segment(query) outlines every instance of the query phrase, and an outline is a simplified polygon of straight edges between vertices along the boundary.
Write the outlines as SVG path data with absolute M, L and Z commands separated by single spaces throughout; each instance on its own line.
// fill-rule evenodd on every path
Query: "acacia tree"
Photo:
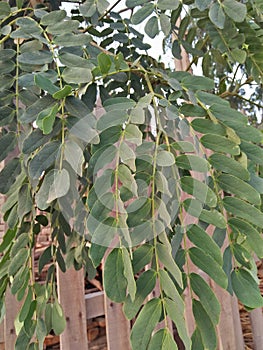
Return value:
M 0 63 L 1 84 L 0 115 L 0 161 L 6 160 L 0 175 L 0 192 L 7 197 L 2 210 L 8 227 L 1 244 L 0 280 L 1 314 L 3 318 L 5 293 L 8 285 L 23 305 L 19 313 L 17 349 L 42 349 L 45 336 L 52 330 L 57 334 L 63 332 L 65 321 L 57 296 L 55 278 L 57 265 L 63 272 L 73 265 L 77 269 L 84 268 L 91 278 L 107 252 L 103 278 L 105 292 L 111 300 L 122 304 L 126 318 L 135 320 L 131 335 L 132 349 L 178 349 L 167 325 L 167 317 L 173 321 L 186 349 L 217 349 L 216 329 L 220 315 L 220 304 L 205 279 L 191 270 L 192 265 L 203 271 L 221 287 L 236 295 L 248 310 L 263 306 L 263 301 L 258 286 L 254 256 L 263 257 L 261 196 L 262 190 L 261 168 L 263 164 L 262 133 L 254 124 L 253 116 L 261 106 L 255 97 L 260 91 L 263 68 L 262 0 L 235 1 L 191 0 L 125 0 L 121 11 L 115 10 L 120 0 L 110 4 L 105 0 L 88 0 L 78 5 L 69 18 L 64 10 L 49 10 L 43 6 L 33 8 L 18 0 L 16 6 L 0 1 L 1 38 Z M 156 38 L 162 31 L 164 47 L 180 60 L 182 47 L 191 58 L 187 71 L 175 71 L 148 55 L 147 37 Z M 39 259 L 39 271 L 50 262 L 45 285 L 35 282 L 32 270 L 32 254 L 41 227 L 50 225 L 51 242 Z M 190 288 L 196 329 L 190 338 L 185 324 L 183 290 Z M 203 76 L 192 75 L 188 72 L 195 63 L 202 64 Z M 256 85 L 251 101 L 243 94 L 242 87 Z M 160 294 L 144 303 L 157 284 Z M 205 231 L 209 225 L 214 228 L 212 237 Z M 163 320 L 163 327 L 154 333 L 156 325 Z M 143 23 L 145 34 L 137 29 Z

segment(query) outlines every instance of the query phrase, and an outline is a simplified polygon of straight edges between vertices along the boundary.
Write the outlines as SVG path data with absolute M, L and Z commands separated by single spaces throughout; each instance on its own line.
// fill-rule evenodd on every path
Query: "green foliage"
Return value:
M 90 275 L 103 262 L 103 281 L 105 293 L 112 300 L 123 304 L 123 312 L 129 320 L 136 319 L 130 335 L 133 350 L 178 349 L 167 325 L 167 317 L 172 320 L 186 349 L 217 349 L 216 329 L 220 318 L 220 305 L 212 289 L 204 278 L 191 271 L 189 266 L 194 265 L 221 287 L 235 294 L 249 310 L 263 305 L 255 273 L 254 254 L 263 258 L 262 170 L 263 158 L 261 130 L 253 125 L 251 117 L 243 114 L 244 110 L 260 108 L 258 101 L 244 97 L 242 88 L 261 84 L 263 73 L 262 44 L 262 6 L 259 1 L 225 1 L 126 0 L 126 8 L 132 11 L 118 12 L 116 5 L 104 0 L 86 0 L 68 16 L 64 10 L 31 9 L 20 6 L 11 8 L 7 2 L 0 0 L 0 128 L 0 161 L 6 161 L 0 173 L 0 193 L 7 196 L 2 209 L 8 228 L 0 245 L 0 319 L 3 319 L 5 291 L 8 286 L 22 304 L 15 323 L 17 338 L 15 349 L 25 350 L 33 339 L 38 341 L 38 348 L 42 349 L 45 336 L 51 332 L 62 334 L 66 324 L 62 308 L 57 298 L 56 269 L 83 268 Z M 160 32 L 163 37 L 163 47 L 180 60 L 183 48 L 191 59 L 185 72 L 168 68 L 148 55 L 147 37 L 159 39 Z M 50 225 L 52 241 L 39 258 L 39 273 L 48 264 L 46 283 L 42 285 L 34 281 L 32 270 L 32 255 L 41 227 Z M 190 338 L 185 319 L 184 288 L 190 288 L 196 329 Z M 203 77 L 188 73 L 192 66 L 202 60 Z M 213 237 L 206 232 L 208 225 L 215 228 Z M 144 26 L 144 33 L 138 32 L 138 24 Z

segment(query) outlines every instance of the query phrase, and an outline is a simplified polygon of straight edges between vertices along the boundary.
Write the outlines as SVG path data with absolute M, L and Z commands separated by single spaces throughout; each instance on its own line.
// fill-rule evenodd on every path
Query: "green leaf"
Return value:
M 200 332 L 198 328 L 195 328 L 195 330 L 193 334 L 192 335 L 192 349 L 199 350 L 205 350 L 203 344 L 203 343 Z
M 192 170 L 200 172 L 208 172 L 210 168 L 209 163 L 203 158 L 199 157 L 195 155 L 181 155 L 177 157 L 176 158 L 176 165 L 180 168 L 188 170 Z
M 241 266 L 241 267 L 245 267 L 248 269 L 252 269 L 253 259 L 253 258 L 246 248 L 237 243 L 233 243 L 232 246 L 232 250 L 234 257 L 236 260 Z
M 7 163 L 0 173 L 0 193 L 5 194 L 6 194 L 16 179 L 21 170 L 21 164 L 19 159 L 17 158 L 13 158 L 12 160 Z
M 11 73 L 15 68 L 15 64 L 14 62 L 10 60 L 11 61 L 0 61 L 0 74 L 2 74 Z
M 200 302 L 194 299 L 192 304 L 194 317 L 198 328 L 200 332 L 201 336 L 204 345 L 204 349 L 215 350 L 217 346 L 217 338 L 215 329 L 213 324 L 211 320 Z
M 60 89 L 52 83 L 50 79 L 47 78 L 40 73 L 39 73 L 34 76 L 34 80 L 35 84 L 43 90 L 48 92 L 48 93 L 52 95 L 57 91 Z
M 147 350 L 149 342 L 151 338 L 153 330 L 159 321 L 161 316 L 162 310 L 162 303 L 160 299 L 155 298 L 149 301 L 148 301 L 142 309 L 133 326 L 131 333 L 131 344 L 133 349 Z
M 55 334 L 57 335 L 61 334 L 64 330 L 66 326 L 66 320 L 64 315 L 63 310 L 61 306 L 57 300 L 56 299 L 54 305 L 53 303 L 52 314 L 52 327 L 54 331 Z
M 222 29 L 224 28 L 225 20 L 225 16 L 221 3 L 216 2 L 211 4 L 209 11 L 209 17 L 212 23 L 219 28 Z
M 55 120 L 58 110 L 58 104 L 57 104 L 52 107 L 50 107 L 46 109 L 39 113 L 36 122 L 37 126 L 42 130 L 44 135 L 50 134 L 52 131 Z
M 52 34 L 55 35 L 63 34 L 69 32 L 76 32 L 79 26 L 79 21 L 75 20 L 67 20 L 69 21 L 65 21 L 52 24 L 48 25 L 48 26 L 46 29 L 47 32 Z
M 195 91 L 196 90 L 212 90 L 214 87 L 214 82 L 213 80 L 206 77 L 200 76 L 189 75 L 182 79 L 181 84 L 187 89 Z
M 19 236 L 14 243 L 11 249 L 10 253 L 10 257 L 12 258 L 16 256 L 22 248 L 28 248 L 29 243 L 29 237 L 28 233 L 23 233 L 19 235 Z
M 249 245 L 259 258 L 263 258 L 263 239 L 261 235 L 252 225 L 245 221 L 237 218 L 231 218 L 227 221 L 232 230 L 241 234 L 245 235 L 246 239 L 246 240 Z
M 129 142 L 136 144 L 138 146 L 142 144 L 142 137 L 143 137 L 142 133 L 138 127 L 137 125 L 136 125 L 131 124 L 127 125 L 124 131 L 124 136 L 126 141 Z
M 170 166 L 171 166 L 175 163 L 175 159 L 173 154 L 171 152 L 165 151 L 159 151 L 157 154 L 157 156 L 156 161 L 157 165 L 165 167 Z
M 153 246 L 148 244 L 144 244 L 140 246 L 133 252 L 133 258 L 132 262 L 134 274 L 138 273 L 139 272 L 148 264 L 150 264 L 151 261 L 153 256 Z
M 16 339 L 14 350 L 27 349 L 30 342 L 30 337 L 25 330 L 24 327 L 20 330 L 20 331 Z
M 144 301 L 150 294 L 154 288 L 156 284 L 156 273 L 154 270 L 150 269 L 142 273 L 136 282 L 136 291 L 135 298 L 132 302 L 130 295 L 129 297 L 128 295 L 124 303 L 123 308 L 124 313 L 127 318 L 130 319 L 134 318 L 139 311 Z
M 263 165 L 263 149 L 257 145 L 254 144 L 246 141 L 242 140 L 240 147 L 241 150 L 244 151 L 248 158 L 252 160 L 252 161 L 261 165 Z
M 16 135 L 14 132 L 10 132 L 4 135 L 1 135 L 0 140 L 0 162 L 5 159 L 10 152 L 13 151 L 17 143 L 17 140 Z
M 157 7 L 161 10 L 175 10 L 179 7 L 180 3 L 180 1 L 178 0 L 158 0 L 157 5 Z
M 143 5 L 142 7 L 133 14 L 131 20 L 134 25 L 136 25 L 142 22 L 149 16 L 150 16 L 154 9 L 154 4 L 150 3 Z
M 25 111 L 20 117 L 21 124 L 22 123 L 30 123 L 36 120 L 38 114 L 45 109 L 51 107 L 54 103 L 55 102 L 53 98 L 49 95 L 46 95 L 39 99 L 35 102 L 28 108 Z
M 220 314 L 220 310 L 221 308 L 218 300 L 216 296 L 210 287 L 201 276 L 200 276 L 195 273 L 191 273 L 190 275 L 190 279 L 191 287 L 193 291 L 198 297 L 202 306 L 210 318 L 214 326 L 216 326 L 219 322 Z
M 212 121 L 208 119 L 195 118 L 191 123 L 191 125 L 195 130 L 204 134 L 208 133 L 215 134 L 219 135 L 224 136 L 226 135 L 226 131 L 225 127 L 218 123 L 217 124 Z
M 77 44 L 78 46 L 87 45 L 90 43 L 91 39 L 92 38 L 88 35 L 83 33 L 84 34 L 80 34 L 64 33 L 55 37 L 54 37 L 53 41 L 56 45 L 60 46 L 69 47 L 75 47 L 77 42 Z M 73 74 L 72 70 L 71 72 L 70 70 L 71 74 Z
M 102 259 L 104 256 L 107 249 L 108 248 L 97 244 L 93 242 L 89 250 L 89 256 L 93 263 L 94 267 L 98 267 L 102 260 Z
M 6 2 L 5 1 L 1 1 L 0 4 L 0 18 L 2 19 L 8 16 L 9 16 L 10 12 L 11 14 L 11 9 L 10 5 Z
M 95 66 L 90 62 L 90 61 L 79 56 L 75 54 L 67 52 L 61 52 L 59 56 L 59 59 L 62 64 L 68 67 L 79 67 L 91 69 Z
M 70 181 L 69 174 L 66 169 L 62 169 L 61 171 L 57 169 L 53 169 L 47 173 L 41 186 L 39 190 L 36 195 L 36 202 L 39 209 L 44 210 L 49 207 L 51 202 L 55 199 L 62 197 L 67 194 L 70 187 Z
M 102 52 L 97 57 L 99 67 L 102 74 L 104 75 L 108 73 L 111 67 L 111 61 L 110 57 L 106 54 Z
M 132 301 L 134 301 L 136 293 L 136 284 L 134 278 L 133 270 L 130 256 L 126 248 L 123 248 L 122 250 L 123 254 L 124 270 L 124 275 L 127 281 L 127 290 L 130 296 Z
M 224 0 L 224 1 L 222 4 L 223 7 L 225 12 L 227 15 L 228 16 L 236 22 L 242 22 L 245 20 L 247 12 L 247 9 L 245 4 L 234 0 Z
M 171 274 L 175 279 L 179 286 L 181 287 L 183 286 L 182 279 L 182 274 L 179 268 L 175 262 L 171 254 L 171 252 L 169 252 L 167 248 L 164 244 L 158 243 L 157 242 L 156 250 L 157 248 L 157 253 L 158 257 L 160 260 L 164 265 L 164 266 Z
M 58 10 L 45 14 L 41 19 L 41 24 L 45 26 L 53 24 L 55 24 L 64 20 L 66 16 L 66 11 L 64 10 Z
M 189 249 L 189 255 L 193 263 L 203 271 L 207 273 L 218 285 L 225 289 L 227 288 L 227 286 L 228 282 L 227 277 L 222 268 L 207 252 L 199 248 L 193 247 Z
M 135 101 L 129 98 L 125 97 L 113 97 L 115 98 L 106 99 L 108 100 L 104 101 L 103 106 L 105 108 L 106 112 L 109 112 L 115 110 L 122 110 L 122 111 L 130 109 L 136 106 L 136 105 Z M 133 125 L 130 124 L 125 127 L 127 128 Z
M 192 243 L 193 243 L 199 248 L 203 250 L 213 258 L 219 265 L 223 265 L 223 260 L 220 249 L 213 239 L 200 227 L 196 225 L 191 225 L 189 229 L 187 231 L 187 236 Z
M 32 52 L 27 52 L 23 53 L 18 56 L 18 62 L 23 64 L 34 65 L 43 65 L 49 63 L 51 63 L 53 60 L 52 54 L 48 51 L 30 51 Z
M 108 297 L 112 300 L 116 302 L 122 302 L 125 300 L 126 296 L 127 281 L 124 272 L 124 263 L 123 258 L 122 249 L 118 248 L 114 248 L 108 256 L 105 262 L 103 274 L 103 278 L 105 291 Z
M 97 8 L 99 13 L 102 14 L 105 10 L 106 12 L 107 7 L 111 4 L 106 0 L 98 0 L 97 3 Z
M 29 184 L 24 184 L 20 189 L 18 195 L 18 215 L 21 222 L 25 214 L 29 213 L 32 210 L 33 206 L 33 202 L 32 198 L 31 191 Z
M 113 110 L 106 113 L 101 116 L 97 123 L 97 128 L 100 132 L 101 131 L 105 130 L 113 126 L 122 125 L 127 120 L 128 116 L 126 113 L 126 111 L 120 110 Z
M 31 303 L 33 299 L 33 294 L 31 288 L 29 288 L 28 291 L 28 293 L 25 299 L 18 316 L 19 321 L 22 322 L 26 320 L 30 307 Z
M 219 185 L 224 191 L 235 195 L 242 199 L 243 199 L 251 203 L 256 205 L 260 205 L 261 204 L 261 200 L 260 195 L 252 186 L 238 178 L 232 175 L 225 174 L 221 174 L 217 179 Z
M 211 3 L 211 0 L 195 0 L 195 4 L 199 11 L 203 11 L 208 8 Z
M 60 170 L 54 169 L 55 170 L 49 172 L 49 175 L 51 172 L 53 177 L 52 182 L 52 184 L 49 189 L 49 193 L 47 201 L 49 203 L 53 201 L 55 199 L 65 196 L 69 190 L 70 186 L 70 179 L 68 171 L 65 169 Z
M 34 180 L 38 180 L 41 176 L 42 172 L 49 168 L 55 161 L 59 151 L 60 143 L 57 141 L 52 141 L 44 146 L 34 157 L 30 162 L 29 165 L 29 174 L 30 178 Z
M 210 210 L 203 209 L 200 214 L 199 217 L 200 220 L 218 227 L 219 228 L 223 229 L 226 228 L 226 222 L 225 218 L 219 211 L 215 210 L 214 209 Z
M 216 169 L 223 172 L 231 174 L 234 176 L 238 177 L 243 180 L 247 181 L 250 177 L 250 175 L 247 169 L 243 167 L 240 163 L 236 161 L 232 158 L 226 156 L 222 154 L 214 153 L 216 154 L 211 155 L 209 159 L 208 159 L 212 166 Z
M 163 328 L 165 329 L 161 329 L 156 332 L 151 339 L 148 349 L 149 350 L 168 350 L 166 349 L 173 350 L 178 350 L 178 348 L 175 342 L 173 337 L 170 332 L 167 328 Z
M 82 167 L 84 162 L 84 158 L 83 151 L 79 145 L 75 142 L 72 140 L 67 140 L 64 145 L 64 156 L 66 161 L 70 164 L 72 168 L 78 175 L 82 176 Z
M 42 254 L 39 259 L 38 266 L 38 270 L 39 274 L 40 274 L 45 265 L 52 259 L 52 256 L 54 248 L 51 244 L 50 246 L 47 247 Z
M 164 300 L 165 309 L 166 309 L 168 315 L 175 324 L 179 335 L 184 344 L 186 350 L 190 350 L 191 348 L 191 341 L 188 332 L 185 318 L 184 309 L 182 309 L 181 302 L 181 296 L 180 299 L 179 299 L 175 296 L 172 301 L 171 299 L 165 297 Z
M 3 236 L 2 241 L 0 245 L 0 253 L 3 253 L 4 251 L 10 244 L 14 238 L 16 234 L 16 230 L 14 230 L 8 229 Z
M 144 29 L 146 34 L 151 38 L 155 38 L 159 31 L 158 21 L 156 16 L 152 16 L 147 22 Z
M 61 90 L 57 91 L 54 93 L 53 93 L 52 97 L 55 99 L 62 99 L 70 95 L 72 91 L 72 87 L 68 85 L 65 85 Z
M 16 51 L 11 49 L 5 49 L 1 48 L 0 51 L 0 61 L 10 60 L 12 58 L 16 55 Z
M 29 249 L 25 248 L 21 248 L 19 252 L 11 261 L 9 266 L 8 271 L 9 276 L 14 276 L 22 266 L 26 264 L 29 254 Z
M 160 271 L 159 269 L 160 281 L 162 290 L 165 292 L 166 296 L 175 301 L 177 306 L 177 313 L 183 315 L 184 311 L 184 305 L 183 300 L 178 292 L 177 288 L 176 288 L 175 284 L 169 275 L 168 272 L 162 269 Z
M 244 64 L 246 60 L 247 56 L 247 55 L 246 51 L 241 49 L 236 48 L 232 50 L 231 51 L 231 55 L 234 61 L 235 63 L 235 61 L 239 63 Z
M 251 205 L 240 199 L 233 197 L 225 197 L 223 200 L 223 204 L 226 210 L 236 216 L 246 220 L 257 226 L 263 228 L 263 215 L 261 211 L 255 207 Z
M 11 108 L 7 106 L 2 106 L 4 107 L 0 107 L 0 127 L 5 126 L 11 123 L 14 118 L 15 114 L 15 111 Z
M 136 157 L 135 153 L 131 147 L 127 144 L 123 142 L 120 144 L 119 151 L 119 156 L 124 164 L 126 164 L 132 171 L 136 171 L 135 161 Z
M 161 13 L 159 17 L 161 29 L 165 36 L 168 36 L 170 33 L 171 29 L 171 25 L 169 17 L 166 14 L 162 13 Z
M 97 9 L 95 0 L 88 0 L 79 6 L 80 12 L 83 16 L 88 17 L 90 17 L 94 15 Z
M 51 330 L 52 328 L 52 313 L 53 305 L 51 303 L 47 303 L 45 309 L 45 323 L 47 331 L 48 334 Z
M 259 288 L 255 280 L 247 270 L 243 269 L 239 268 L 241 269 L 235 270 L 231 273 L 231 280 L 233 289 L 236 295 L 241 302 L 246 306 L 253 309 L 256 308 L 261 308 L 263 305 L 263 299 L 260 292 Z
M 48 333 L 47 330 L 45 322 L 41 317 L 38 317 L 37 319 L 36 334 L 39 344 L 39 348 L 43 348 L 44 341 L 47 334 Z
M 99 144 L 99 139 L 98 132 L 93 125 L 93 115 L 89 114 L 86 114 L 86 116 L 80 119 L 74 117 L 70 118 L 67 118 L 66 121 L 71 136 L 76 136 L 77 140 L 81 140 L 87 143 L 95 144 Z M 80 117 L 79 115 L 76 116 Z
M 69 83 L 78 84 L 91 82 L 93 78 L 92 79 L 92 74 L 90 69 L 78 67 L 66 67 L 63 71 L 62 76 L 65 81 L 65 82 Z
M 221 98 L 221 103 L 220 101 L 213 103 L 212 100 L 214 98 L 211 94 L 209 97 L 211 100 L 212 106 L 211 104 L 210 110 L 215 117 L 219 120 L 225 122 L 233 122 L 233 120 L 240 125 L 247 126 L 247 118 L 245 115 L 238 111 L 234 109 L 229 107 L 228 104 L 224 105 Z
M 192 195 L 197 199 L 203 203 L 207 204 L 210 207 L 215 207 L 217 204 L 217 199 L 215 193 L 204 183 L 194 178 L 189 176 L 185 176 L 180 179 L 180 182 L 182 190 L 187 193 Z
M 214 151 L 228 153 L 232 155 L 238 155 L 240 154 L 240 150 L 238 145 L 234 142 L 230 140 L 230 139 L 223 136 L 212 134 L 207 134 L 203 136 L 202 136 L 200 140 L 203 146 Z

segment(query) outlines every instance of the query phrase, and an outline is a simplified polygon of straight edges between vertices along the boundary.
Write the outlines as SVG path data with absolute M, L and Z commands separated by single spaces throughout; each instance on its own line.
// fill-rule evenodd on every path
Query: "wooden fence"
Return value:
M 122 305 L 111 302 L 102 291 L 91 293 L 85 295 L 84 280 L 83 271 L 77 271 L 71 269 L 64 273 L 58 269 L 57 281 L 59 298 L 65 313 L 67 325 L 65 330 L 60 337 L 60 350 L 88 350 L 89 346 L 87 338 L 87 320 L 95 318 L 99 316 L 105 315 L 107 343 L 107 350 L 130 350 L 129 336 L 130 334 L 130 323 L 125 317 L 122 312 Z M 242 333 L 238 303 L 236 298 L 232 296 L 208 279 L 220 302 L 222 309 L 221 319 L 217 329 L 218 343 L 218 350 L 240 350 L 245 349 L 244 338 Z M 13 295 L 7 291 L 6 300 L 6 315 L 4 321 L 0 326 L 0 350 L 13 350 L 16 339 L 16 335 L 14 325 L 14 320 L 19 310 L 20 306 Z M 251 329 L 254 344 L 253 350 L 263 350 L 263 318 L 261 309 L 256 309 L 250 313 Z M 185 296 L 186 308 L 185 317 L 188 324 L 190 334 L 194 328 L 194 321 L 192 317 L 190 294 L 186 291 Z M 5 225 L 0 214 L 0 241 L 5 229 Z M 4 201 L 4 197 L 0 195 L 0 207 Z

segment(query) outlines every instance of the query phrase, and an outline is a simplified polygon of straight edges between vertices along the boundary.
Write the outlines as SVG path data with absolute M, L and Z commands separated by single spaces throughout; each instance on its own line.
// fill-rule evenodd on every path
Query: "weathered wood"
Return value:
M 67 324 L 65 330 L 60 337 L 60 346 L 61 350 L 69 350 L 76 349 L 87 350 L 88 348 L 87 332 L 86 327 L 86 311 L 84 295 L 84 281 L 83 270 L 77 271 L 71 268 L 65 274 L 58 268 L 58 290 L 59 300 L 61 304 L 65 314 Z
M 85 295 L 86 311 L 86 318 L 89 319 L 104 315 L 105 314 L 104 303 L 104 292 L 102 291 L 98 291 L 100 292 L 96 292 L 88 294 Z
M 105 308 L 106 330 L 108 350 L 130 350 L 131 348 L 129 339 L 130 335 L 130 323 L 125 317 L 122 311 L 122 305 L 113 302 L 109 300 L 105 293 Z
M 263 320 L 262 309 L 260 308 L 253 310 L 249 313 L 251 324 L 252 329 L 254 346 L 254 350 L 263 350 Z
M 4 323 L 4 327 L 5 349 L 7 350 L 11 349 L 10 350 L 15 348 L 15 344 L 17 336 L 16 335 L 14 323 L 16 317 L 19 311 L 21 303 L 18 303 L 15 297 L 11 293 L 9 289 L 8 289 L 6 293 L 5 303 L 6 307 L 6 311 Z
M 214 283 L 213 288 L 215 292 L 221 306 L 221 315 L 219 324 L 218 329 L 218 336 L 220 339 L 220 343 L 222 344 L 220 349 L 227 350 L 231 350 L 235 349 L 242 350 L 244 349 L 244 343 L 241 325 L 240 319 L 237 299 L 235 296 L 231 296 L 228 292 L 224 290 L 215 284 Z
M 3 321 L 0 325 L 0 350 L 5 350 L 5 344 L 4 329 L 4 324 Z

